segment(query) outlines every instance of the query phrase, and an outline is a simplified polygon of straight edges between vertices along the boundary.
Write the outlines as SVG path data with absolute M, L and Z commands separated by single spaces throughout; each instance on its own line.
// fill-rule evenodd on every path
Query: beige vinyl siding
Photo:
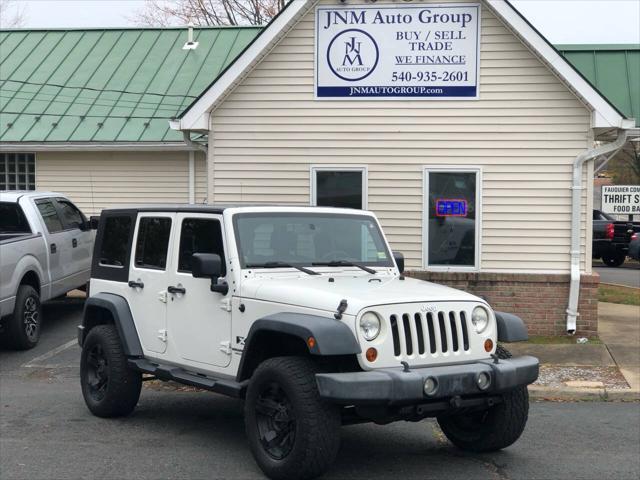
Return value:
M 36 189 L 41 190 L 54 190 L 68 195 L 85 214 L 90 215 L 99 213 L 103 208 L 145 203 L 187 203 L 189 199 L 188 170 L 188 153 L 184 152 L 42 152 L 36 154 Z
M 482 201 L 481 270 L 568 272 L 569 268 L 572 160 L 589 146 L 590 112 L 487 8 L 483 7 L 481 28 L 480 101 L 350 101 L 314 100 L 314 12 L 307 14 L 213 112 L 209 155 L 213 165 L 215 203 L 282 203 L 306 205 L 310 202 L 310 166 L 326 164 L 368 165 L 368 207 L 378 215 L 394 249 L 405 252 L 408 268 L 422 268 L 423 169 L 430 165 L 474 166 L 482 168 Z

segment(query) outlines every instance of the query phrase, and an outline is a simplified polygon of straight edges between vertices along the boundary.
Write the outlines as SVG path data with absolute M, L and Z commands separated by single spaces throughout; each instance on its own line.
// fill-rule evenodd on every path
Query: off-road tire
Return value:
M 437 418 L 440 427 L 447 438 L 460 449 L 473 452 L 488 452 L 500 450 L 513 444 L 523 433 L 528 418 L 529 400 L 527 386 L 521 386 L 502 394 L 502 402 L 484 411 L 453 415 L 443 415 Z M 511 353 L 499 344 L 495 354 L 501 359 L 511 358 Z
M 602 257 L 603 264 L 604 263 L 609 267 L 617 267 L 621 266 L 624 262 L 626 258 L 627 257 L 623 254 L 616 254 L 612 255 L 606 255 Z
M 90 330 L 84 342 L 81 355 L 80 372 L 82 392 L 86 405 L 93 414 L 99 417 L 115 417 L 129 415 L 135 408 L 140 396 L 142 381 L 142 375 L 128 367 L 126 358 L 115 325 L 99 325 Z M 96 387 L 92 387 L 92 383 L 100 384 L 97 378 L 95 365 L 101 363 L 94 360 L 100 355 L 93 355 L 98 351 L 102 352 L 103 365 L 101 370 L 107 374 L 100 393 Z
M 25 350 L 30 349 L 36 346 L 40 338 L 42 315 L 42 311 L 39 294 L 31 285 L 20 285 L 16 297 L 14 311 L 12 315 L 6 320 L 3 343 L 9 348 L 17 350 Z
M 309 359 L 301 357 L 277 357 L 265 361 L 257 368 L 251 379 L 247 392 L 245 404 L 245 427 L 251 451 L 258 465 L 267 476 L 276 480 L 285 479 L 296 480 L 311 479 L 321 475 L 333 464 L 339 450 L 341 417 L 339 408 L 322 401 L 318 393 L 315 377 L 316 369 L 314 363 Z M 263 396 L 273 385 L 282 390 L 288 399 L 294 422 L 291 428 L 294 433 L 293 445 L 288 453 L 281 459 L 275 458 L 262 443 L 259 422 L 264 422 L 265 416 L 260 414 L 257 408 Z

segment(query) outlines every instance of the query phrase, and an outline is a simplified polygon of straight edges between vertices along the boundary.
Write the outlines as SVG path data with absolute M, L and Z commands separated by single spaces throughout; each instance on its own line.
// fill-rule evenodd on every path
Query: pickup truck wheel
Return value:
M 341 422 L 339 408 L 322 401 L 318 394 L 315 377 L 314 363 L 309 359 L 297 357 L 278 357 L 264 361 L 254 373 L 247 391 L 245 406 L 245 427 L 250 447 L 256 461 L 265 474 L 272 479 L 311 479 L 323 474 L 333 463 L 337 455 L 340 441 L 339 432 Z
M 101 417 L 114 417 L 128 415 L 133 411 L 139 399 L 142 382 L 142 374 L 132 370 L 127 366 L 127 360 L 122 348 L 117 331 L 113 325 L 99 325 L 90 330 L 83 345 L 80 370 L 82 392 L 87 406 L 94 415 Z
M 42 312 L 39 294 L 34 288 L 29 285 L 21 285 L 18 290 L 13 314 L 6 324 L 6 342 L 9 347 L 20 350 L 30 349 L 36 346 L 40 337 Z
M 473 452 L 487 452 L 496 451 L 507 447 L 514 443 L 521 435 L 524 430 L 528 418 L 529 400 L 527 386 L 522 386 L 514 389 L 503 394 L 502 402 L 484 411 L 450 415 L 445 415 L 438 417 L 438 422 L 445 436 L 460 449 Z M 501 359 L 507 359 L 512 357 L 511 353 L 499 344 L 495 354 Z
M 602 257 L 603 262 L 608 266 L 611 267 L 617 267 L 621 266 L 624 262 L 626 258 L 625 254 L 621 254 L 617 253 L 619 254 L 610 255 L 606 255 Z

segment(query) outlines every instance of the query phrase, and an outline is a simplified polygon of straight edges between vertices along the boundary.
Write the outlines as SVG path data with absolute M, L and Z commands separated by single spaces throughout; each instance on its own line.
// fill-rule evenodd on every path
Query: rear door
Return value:
M 147 350 L 158 353 L 166 352 L 167 332 L 166 328 L 167 302 L 167 286 L 170 285 L 168 276 L 167 263 L 170 256 L 173 242 L 172 237 L 172 229 L 175 217 L 175 213 L 161 213 L 154 212 L 139 214 L 137 219 L 129 272 L 129 282 L 130 292 L 128 296 L 129 303 L 143 347 Z
M 41 198 L 34 201 L 46 230 L 43 234 L 47 244 L 47 248 L 49 264 L 48 266 L 51 283 L 51 297 L 55 297 L 63 294 L 68 291 L 66 279 L 65 265 L 61 257 L 61 253 L 66 237 L 63 224 L 52 198 Z

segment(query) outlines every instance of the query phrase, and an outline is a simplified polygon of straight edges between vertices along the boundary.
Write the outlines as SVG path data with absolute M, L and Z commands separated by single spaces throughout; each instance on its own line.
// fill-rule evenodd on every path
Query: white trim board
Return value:
M 180 119 L 168 122 L 173 130 L 209 130 L 209 114 L 274 47 L 297 23 L 307 12 L 317 4 L 318 0 L 292 0 L 281 12 L 227 69 L 188 109 L 183 112 Z M 626 119 L 591 85 L 554 49 L 544 37 L 529 24 L 507 0 L 482 0 L 483 5 L 493 12 L 522 42 L 548 66 L 551 71 L 592 110 L 591 128 L 633 128 L 635 124 L 634 120 Z

